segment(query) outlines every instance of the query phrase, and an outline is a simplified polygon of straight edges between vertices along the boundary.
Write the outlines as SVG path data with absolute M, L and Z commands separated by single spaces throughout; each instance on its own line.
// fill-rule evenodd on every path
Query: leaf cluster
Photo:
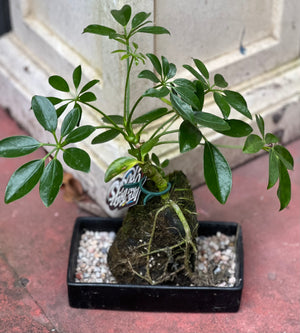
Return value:
M 142 169 L 152 165 L 150 177 L 154 182 L 165 178 L 164 168 L 169 164 L 168 160 L 161 162 L 159 157 L 155 152 L 156 147 L 167 144 L 176 144 L 182 154 L 199 146 L 203 147 L 203 161 L 205 181 L 210 191 L 220 203 L 225 203 L 230 193 L 232 185 L 231 168 L 219 148 L 206 137 L 203 129 L 208 128 L 229 137 L 239 138 L 246 137 L 243 153 L 256 153 L 262 150 L 269 153 L 269 174 L 268 189 L 279 183 L 277 194 L 280 202 L 280 209 L 286 208 L 290 200 L 291 188 L 288 170 L 293 170 L 293 159 L 290 153 L 278 143 L 278 138 L 270 133 L 265 133 L 263 117 L 256 115 L 256 120 L 261 136 L 252 133 L 253 129 L 248 122 L 253 119 L 245 99 L 240 93 L 228 89 L 228 83 L 221 74 L 216 74 L 212 77 L 208 69 L 201 60 L 193 58 L 193 66 L 185 64 L 186 75 L 181 78 L 176 76 L 177 70 L 176 65 L 163 56 L 159 57 L 152 53 L 142 54 L 134 38 L 137 34 L 170 34 L 167 29 L 153 25 L 149 18 L 151 13 L 141 12 L 133 15 L 130 5 L 125 5 L 119 10 L 112 10 L 111 14 L 118 28 L 94 24 L 87 26 L 83 32 L 95 34 L 116 41 L 120 47 L 112 52 L 120 55 L 120 60 L 126 60 L 126 78 L 124 86 L 124 98 L 123 115 L 107 113 L 92 104 L 98 98 L 90 89 L 100 81 L 95 79 L 81 86 L 82 70 L 80 65 L 74 69 L 72 76 L 72 87 L 63 77 L 56 75 L 49 77 L 49 83 L 55 90 L 74 95 L 64 99 L 53 97 L 34 96 L 32 100 L 32 109 L 38 121 L 44 129 L 53 135 L 53 143 L 40 143 L 33 138 L 24 136 L 7 138 L 0 142 L 0 157 L 14 157 L 26 155 L 43 146 L 50 146 L 52 149 L 44 159 L 32 161 L 19 168 L 12 176 L 7 187 L 5 199 L 7 203 L 20 198 L 26 194 L 40 181 L 40 196 L 47 207 L 54 201 L 62 181 L 62 166 L 58 159 L 58 151 L 62 152 L 64 162 L 73 169 L 88 172 L 90 167 L 90 157 L 84 150 L 66 145 L 82 141 L 96 131 L 101 130 L 92 140 L 92 144 L 102 144 L 121 136 L 129 145 L 128 156 L 118 158 L 109 165 L 105 174 L 105 181 L 109 181 L 116 176 L 138 163 Z M 142 69 L 137 78 L 149 80 L 150 85 L 133 104 L 131 101 L 130 86 L 133 64 L 144 64 L 149 61 L 152 69 Z M 97 126 L 88 125 L 80 126 L 83 105 L 90 108 L 99 114 L 103 125 Z M 146 98 L 155 98 L 161 101 L 162 106 L 136 117 L 141 101 Z M 204 100 L 210 93 L 213 97 L 218 113 L 211 113 L 204 111 Z M 245 120 L 231 118 L 232 109 L 236 110 Z M 58 118 L 65 113 L 60 132 L 57 131 Z M 45 167 L 45 161 L 50 155 L 52 159 Z

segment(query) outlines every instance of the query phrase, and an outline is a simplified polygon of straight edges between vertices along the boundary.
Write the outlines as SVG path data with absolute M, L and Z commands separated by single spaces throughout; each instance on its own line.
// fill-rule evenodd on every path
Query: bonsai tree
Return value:
M 96 145 L 121 137 L 128 143 L 128 155 L 119 157 L 108 166 L 105 175 L 106 182 L 138 165 L 143 175 L 143 179 L 126 187 L 139 186 L 143 192 L 137 205 L 130 208 L 109 254 L 109 265 L 118 282 L 127 282 L 156 284 L 161 283 L 190 283 L 196 281 L 191 260 L 196 251 L 195 238 L 197 231 L 196 211 L 190 185 L 181 171 L 166 175 L 164 170 L 169 160 L 160 161 L 159 153 L 152 152 L 156 147 L 169 144 L 178 145 L 180 152 L 184 153 L 199 146 L 203 147 L 203 161 L 205 182 L 213 195 L 221 204 L 225 204 L 232 187 L 231 169 L 219 148 L 206 137 L 204 129 L 208 128 L 225 136 L 245 138 L 242 153 L 253 154 L 263 150 L 269 154 L 269 176 L 267 189 L 278 183 L 277 194 L 281 210 L 288 206 L 291 194 L 291 185 L 288 170 L 293 170 L 293 158 L 286 148 L 279 144 L 279 140 L 275 135 L 265 132 L 264 119 L 259 115 L 254 116 L 260 135 L 252 134 L 253 129 L 247 121 L 253 119 L 245 100 L 240 93 L 228 89 L 228 83 L 220 73 L 212 78 L 204 63 L 198 59 L 193 59 L 194 66 L 182 65 L 194 77 L 190 80 L 176 76 L 176 66 L 165 57 L 149 53 L 143 54 L 134 40 L 137 34 L 170 34 L 166 28 L 152 25 L 149 19 L 150 13 L 140 12 L 132 16 L 132 9 L 128 4 L 119 10 L 112 10 L 111 15 L 118 25 L 114 28 L 95 24 L 86 27 L 83 33 L 92 33 L 118 42 L 119 48 L 112 52 L 120 55 L 120 61 L 126 61 L 127 72 L 124 84 L 124 102 L 123 115 L 107 113 L 93 104 L 97 97 L 90 89 L 100 81 L 95 80 L 82 84 L 81 65 L 74 69 L 72 77 L 75 94 L 69 95 L 64 99 L 53 97 L 33 96 L 31 107 L 43 130 L 50 132 L 53 137 L 53 142 L 40 142 L 31 136 L 14 136 L 0 140 L 0 157 L 12 158 L 29 154 L 41 147 L 47 147 L 49 152 L 41 159 L 28 162 L 15 171 L 8 183 L 5 194 L 6 204 L 19 199 L 28 193 L 39 183 L 39 194 L 45 206 L 51 205 L 57 196 L 63 180 L 63 168 L 57 154 L 62 151 L 62 160 L 73 169 L 88 172 L 90 168 L 90 158 L 87 152 L 71 145 L 94 135 L 91 144 Z M 130 85 L 133 67 L 143 65 L 147 62 L 153 66 L 153 70 L 141 69 L 137 80 L 149 80 L 149 88 L 131 104 Z M 82 107 L 92 108 L 103 121 L 100 125 L 80 125 Z M 61 76 L 55 75 L 49 78 L 49 83 L 54 89 L 67 93 L 71 91 L 69 83 Z M 161 103 L 160 107 L 136 116 L 141 100 L 155 98 Z M 209 94 L 213 96 L 218 115 L 204 111 L 204 100 Z M 241 114 L 245 120 L 231 118 L 232 108 Z M 58 117 L 64 117 L 59 131 Z M 163 119 L 157 127 L 152 126 L 158 119 Z

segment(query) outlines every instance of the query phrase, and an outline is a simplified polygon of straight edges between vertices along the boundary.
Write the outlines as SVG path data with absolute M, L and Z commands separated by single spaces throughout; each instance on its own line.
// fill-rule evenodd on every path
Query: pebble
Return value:
M 213 286 L 224 287 L 232 287 L 236 284 L 235 269 L 236 265 L 235 240 L 235 236 L 228 236 L 217 231 L 216 235 L 208 237 L 201 236 L 196 238 L 196 243 L 198 252 L 196 257 L 195 266 L 195 272 L 201 274 L 211 272 L 214 279 Z M 75 277 L 75 282 L 90 283 L 117 283 L 109 269 L 107 262 L 107 253 L 115 237 L 115 232 L 105 232 L 86 230 L 82 235 L 80 240 Z

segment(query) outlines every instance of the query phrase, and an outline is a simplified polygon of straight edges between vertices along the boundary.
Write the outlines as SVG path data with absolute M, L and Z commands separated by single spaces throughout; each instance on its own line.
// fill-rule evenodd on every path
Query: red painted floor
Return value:
M 136 332 L 149 333 L 223 332 L 231 333 L 300 333 L 300 139 L 287 146 L 295 158 L 295 170 L 292 174 L 293 197 L 288 209 L 279 213 L 276 197 L 276 190 L 266 191 L 267 160 L 265 155 L 235 170 L 233 174 L 234 187 L 227 205 L 223 207 L 215 201 L 204 186 L 194 191 L 199 213 L 199 219 L 240 222 L 243 230 L 245 259 L 245 281 L 241 307 L 239 313 L 205 314 L 157 313 L 129 312 L 73 309 L 69 307 L 67 298 L 66 275 L 70 239 L 75 218 L 84 213 L 74 204 L 65 202 L 61 195 L 50 208 L 44 208 L 35 189 L 29 196 L 6 206 L 3 201 L 5 187 L 10 176 L 15 169 L 26 161 L 28 157 L 17 159 L 0 159 L 0 333 L 27 333 L 48 332 L 71 333 L 132 333 Z M 0 109 L 0 139 L 10 135 L 18 135 L 24 132 Z M 37 158 L 43 155 L 43 150 L 32 154 Z

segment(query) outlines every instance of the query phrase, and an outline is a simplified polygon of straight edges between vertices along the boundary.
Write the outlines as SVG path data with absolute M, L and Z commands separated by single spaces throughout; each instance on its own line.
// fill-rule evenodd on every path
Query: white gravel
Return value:
M 208 285 L 213 285 L 221 287 L 231 287 L 236 284 L 235 271 L 236 265 L 235 242 L 235 236 L 228 236 L 218 232 L 216 235 L 208 237 L 197 237 L 197 245 L 198 253 L 195 264 L 195 271 L 204 276 L 209 273 L 214 279 L 208 278 Z M 109 269 L 107 263 L 107 253 L 115 237 L 115 232 L 103 232 L 87 230 L 82 235 L 79 247 L 78 259 L 75 277 L 75 282 L 92 283 L 117 283 Z

